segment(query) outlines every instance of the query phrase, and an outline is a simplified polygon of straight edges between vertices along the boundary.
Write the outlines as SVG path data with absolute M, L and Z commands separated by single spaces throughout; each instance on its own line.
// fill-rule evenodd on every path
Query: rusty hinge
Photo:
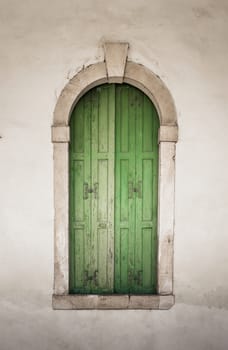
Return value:
M 128 184 L 128 198 L 131 199 L 133 198 L 133 193 L 138 193 L 138 198 L 142 198 L 142 181 L 138 181 L 138 185 L 136 186 L 134 186 L 132 181 L 129 181 Z
M 88 183 L 84 183 L 83 186 L 83 197 L 84 201 L 86 199 L 88 199 L 88 194 L 94 193 L 94 198 L 97 199 L 98 197 L 98 183 L 94 183 L 94 188 L 89 188 L 89 187 Z
M 142 285 L 142 272 L 143 272 L 142 270 L 138 270 L 136 274 L 135 275 L 133 271 L 130 271 L 128 274 L 128 280 L 130 283 L 135 282 L 138 284 L 136 285 Z
M 84 275 L 84 281 L 87 285 L 88 282 L 93 281 L 96 286 L 97 286 L 98 282 L 97 281 L 98 274 L 98 270 L 95 270 L 93 274 L 94 275 L 89 275 L 89 274 L 88 270 L 85 270 Z

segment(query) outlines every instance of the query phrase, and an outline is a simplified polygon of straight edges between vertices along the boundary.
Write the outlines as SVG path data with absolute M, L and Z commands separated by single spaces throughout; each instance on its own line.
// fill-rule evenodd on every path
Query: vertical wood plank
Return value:
M 84 265 L 85 261 L 84 260 L 85 256 L 84 243 L 84 236 L 85 238 L 84 232 L 84 228 L 79 229 L 79 228 L 74 230 L 74 238 L 75 236 L 74 242 L 76 243 L 74 251 L 75 253 L 74 257 L 75 261 L 75 278 L 74 282 L 76 287 L 75 289 L 79 292 L 83 292 L 84 290 Z
M 145 118 L 143 108 L 143 97 L 141 93 L 137 90 L 136 95 L 135 111 L 136 125 L 136 138 L 135 157 L 136 161 L 135 178 L 135 186 L 137 186 L 138 191 L 135 197 L 136 205 L 135 226 L 135 234 L 136 238 L 135 247 L 135 257 L 134 276 L 140 278 L 139 280 L 136 280 L 134 287 L 134 292 L 139 293 L 143 290 L 142 285 L 144 273 L 145 273 L 144 268 L 143 259 L 145 259 L 144 254 L 143 236 L 144 234 L 142 222 L 143 218 L 143 213 L 146 208 L 144 204 L 145 197 L 144 196 L 143 167 L 143 146 L 145 141 L 144 139 L 145 135 L 142 133 L 150 133 L 150 130 L 145 131 L 146 128 L 149 128 L 149 125 L 144 125 Z M 150 188 L 147 188 L 147 195 L 150 196 Z
M 91 101 L 92 97 L 91 91 L 83 97 L 84 103 L 84 148 L 85 152 L 84 153 L 84 159 L 85 169 L 84 184 L 88 184 L 89 187 L 91 187 L 91 181 L 92 183 L 91 174 L 91 123 L 92 105 Z M 91 248 L 91 230 L 92 226 L 91 211 L 91 198 L 88 194 L 88 198 L 83 200 L 84 212 L 85 224 L 85 228 L 84 232 L 85 236 L 84 241 L 84 279 L 87 270 L 89 274 L 91 263 L 91 255 L 87 252 L 90 252 Z M 91 289 L 91 285 L 90 281 L 85 281 L 84 286 L 84 292 L 89 293 Z
M 70 144 L 70 292 L 77 292 L 84 293 L 89 292 L 90 287 L 90 283 L 85 280 L 85 274 L 88 270 L 90 265 L 90 255 L 85 252 L 91 249 L 90 238 L 90 228 L 91 224 L 90 219 L 90 198 L 84 199 L 84 186 L 86 183 L 90 184 L 90 118 L 91 109 L 90 102 L 90 92 L 82 99 L 81 99 L 72 114 L 70 126 L 71 138 L 72 142 Z
M 129 152 L 129 181 L 133 183 L 133 188 L 132 199 L 129 199 L 129 228 L 128 251 L 128 273 L 130 278 L 128 283 L 129 287 L 129 292 L 134 292 L 136 283 L 135 282 L 135 262 L 136 240 L 136 205 L 134 188 L 136 188 L 136 135 L 137 131 L 136 122 L 136 108 L 137 90 L 132 87 L 128 87 L 128 91 L 129 91 L 128 95 L 129 121 L 130 125 L 129 132 L 130 130 L 129 137 L 129 145 L 130 143 Z
M 141 288 L 145 291 L 152 291 L 152 280 L 153 276 L 152 263 L 152 251 L 153 247 L 152 236 L 152 229 L 150 228 L 143 228 L 142 231 L 142 248 L 143 252 L 142 261 L 142 269 L 143 273 L 142 278 L 142 284 Z
M 108 235 L 107 248 L 108 252 L 107 273 L 107 285 L 109 292 L 114 292 L 114 253 L 115 255 L 114 248 L 114 228 L 115 230 L 114 221 L 114 214 L 115 180 L 115 84 L 109 85 L 108 104 L 108 116 L 109 114 L 108 123 L 108 129 L 109 133 L 108 140 L 108 149 L 109 151 L 108 156 L 109 160 L 108 165 Z
M 137 127 L 136 142 L 137 146 L 136 151 L 136 183 L 140 183 L 141 194 L 136 196 L 136 224 L 137 246 L 141 248 L 142 254 L 140 259 L 140 253 L 137 254 L 136 265 L 136 272 L 142 270 L 140 281 L 137 290 L 142 293 L 156 293 L 157 259 L 157 203 L 158 199 L 157 195 L 158 177 L 157 165 L 158 159 L 158 147 L 157 143 L 158 139 L 158 132 L 159 120 L 155 109 L 151 102 L 146 96 L 139 92 L 139 97 L 137 106 L 136 123 Z
M 114 155 L 115 149 L 114 140 L 115 100 L 115 85 L 109 85 L 98 88 L 94 91 L 94 99 L 92 109 L 92 147 L 91 151 L 92 179 L 93 189 L 97 188 L 97 193 L 92 195 L 92 239 L 91 262 L 91 275 L 96 269 L 98 278 L 98 284 L 93 283 L 92 291 L 103 292 L 113 292 L 113 286 L 114 242 Z
M 134 93 L 128 85 L 116 86 L 116 132 L 115 177 L 116 188 L 115 191 L 115 291 L 121 293 L 129 293 L 133 283 L 134 257 L 135 223 L 135 203 L 133 190 L 135 181 L 135 120 L 134 97 Z
M 121 89 L 116 86 L 115 95 L 115 205 L 114 209 L 115 219 L 115 226 L 114 245 L 115 249 L 114 253 L 115 255 L 114 259 L 115 263 L 114 272 L 115 270 L 114 287 L 114 291 L 118 293 L 121 291 L 121 249 L 122 241 L 121 243 L 120 220 L 121 215 L 120 200 L 121 179 L 120 172 L 120 151 L 121 147 L 120 134 L 121 110 Z
M 99 103 L 101 90 L 100 88 L 96 88 L 92 90 L 92 100 L 91 123 L 91 181 L 90 188 L 94 190 L 94 184 L 99 182 L 98 174 L 99 146 Z M 99 273 L 98 269 L 98 232 L 99 228 L 98 209 L 98 199 L 94 197 L 94 193 L 93 192 L 88 195 L 91 199 L 91 248 L 89 252 L 90 256 L 90 260 L 91 262 L 89 272 L 89 276 L 93 276 L 96 270 Z M 91 280 L 91 293 L 96 291 L 96 284 L 94 280 Z M 100 194 L 98 191 L 98 197 Z

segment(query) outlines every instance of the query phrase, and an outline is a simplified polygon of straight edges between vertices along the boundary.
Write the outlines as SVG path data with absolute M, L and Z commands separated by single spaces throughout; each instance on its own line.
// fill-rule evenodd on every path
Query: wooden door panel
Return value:
M 153 178 L 153 160 L 151 159 L 143 159 L 142 162 L 141 167 L 142 175 L 141 173 L 142 183 L 142 196 L 141 200 L 142 204 L 141 211 L 142 209 L 142 221 L 145 222 L 150 222 L 150 226 L 152 223 L 152 208 L 153 202 L 152 204 Z
M 139 191 L 136 197 L 136 248 L 138 252 L 136 257 L 135 266 L 135 274 L 138 278 L 135 287 L 134 292 L 141 293 L 156 293 L 156 283 L 157 257 L 156 253 L 157 249 L 157 193 L 158 173 L 157 169 L 158 153 L 158 144 L 157 139 L 159 122 L 154 107 L 147 97 L 138 91 L 138 102 L 136 108 L 136 127 L 137 131 L 136 136 L 136 183 L 139 184 Z
M 157 196 L 157 154 L 158 148 L 157 144 L 158 122 L 158 118 L 152 104 L 146 96 L 135 88 L 124 85 L 116 87 L 116 171 L 115 224 L 115 289 L 117 293 L 154 293 L 156 290 L 156 234 Z
M 91 204 L 91 198 L 85 193 L 85 189 L 90 187 L 91 183 L 91 175 L 90 152 L 91 154 L 90 117 L 91 110 L 90 101 L 90 93 L 77 103 L 77 107 L 73 112 L 71 118 L 71 125 L 70 162 L 70 291 L 77 293 L 85 293 L 90 291 L 90 282 L 85 279 L 86 273 L 89 269 L 90 263 L 90 256 L 87 252 L 91 247 L 91 222 L 90 218 Z
M 113 264 L 114 256 L 114 155 L 115 151 L 114 144 L 115 139 L 114 136 L 115 129 L 114 125 L 115 115 L 114 93 L 115 89 L 114 85 L 106 85 L 94 89 L 87 93 L 78 103 L 71 116 L 70 174 L 70 240 L 71 244 L 70 253 L 70 290 L 74 293 L 104 293 L 113 291 L 113 282 L 114 268 Z
M 114 268 L 113 264 L 114 254 L 114 152 L 115 154 L 114 138 L 115 126 L 114 128 L 115 114 L 114 94 L 115 90 L 114 85 L 106 85 L 94 90 L 92 98 L 92 146 L 91 153 L 92 175 L 92 182 L 96 192 L 92 199 L 92 244 L 93 248 L 91 252 L 91 257 L 92 261 L 91 268 L 96 269 L 97 273 L 97 283 L 93 285 L 93 292 L 113 292 L 113 274 Z
M 137 285 L 136 288 L 138 292 L 150 293 L 154 292 L 156 285 L 156 280 L 154 276 L 156 276 L 156 255 L 154 260 L 151 259 L 153 251 L 156 251 L 156 230 L 155 232 L 155 236 L 153 236 L 153 166 L 153 159 L 141 159 L 144 157 L 138 155 L 138 162 L 137 173 L 138 179 L 141 179 L 141 195 L 136 197 L 136 207 L 137 213 L 136 217 L 137 243 L 137 247 L 140 247 L 139 251 L 141 252 L 137 254 L 135 268 L 136 272 L 141 271 L 140 281 L 140 285 Z M 149 157 L 147 154 L 147 158 Z
M 134 91 L 127 85 L 116 87 L 116 138 L 115 171 L 115 291 L 121 293 L 128 293 L 133 283 L 132 276 L 133 276 L 135 255 L 135 196 L 134 190 L 135 176 L 135 124 Z

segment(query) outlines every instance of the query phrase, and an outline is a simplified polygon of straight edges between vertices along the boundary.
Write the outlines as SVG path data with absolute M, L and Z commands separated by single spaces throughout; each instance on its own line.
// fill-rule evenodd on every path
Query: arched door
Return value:
M 127 84 L 105 84 L 91 90 L 82 97 L 72 112 L 70 123 L 71 134 L 70 151 L 70 293 L 132 293 L 139 294 L 156 292 L 157 229 L 157 198 L 158 176 L 158 134 L 159 120 L 155 108 L 150 100 L 139 90 Z

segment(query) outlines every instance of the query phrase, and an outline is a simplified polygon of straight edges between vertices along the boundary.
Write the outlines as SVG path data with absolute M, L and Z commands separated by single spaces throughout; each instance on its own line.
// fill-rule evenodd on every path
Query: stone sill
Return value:
M 115 310 L 137 309 L 154 310 L 167 310 L 171 308 L 174 304 L 174 295 L 90 295 L 70 294 L 68 295 L 53 295 L 52 300 L 52 305 L 54 310 L 86 310 L 99 309 L 106 310 L 110 309 Z

